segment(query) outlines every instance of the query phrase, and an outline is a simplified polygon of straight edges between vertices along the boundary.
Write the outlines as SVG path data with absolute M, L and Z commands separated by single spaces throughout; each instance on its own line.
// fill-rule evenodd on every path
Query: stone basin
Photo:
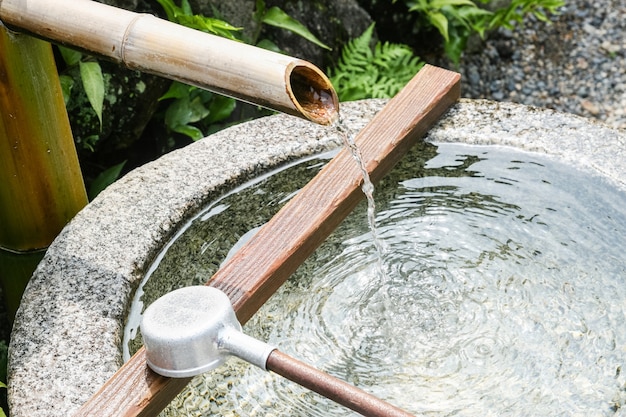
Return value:
M 209 202 L 236 186 L 275 167 L 292 160 L 340 146 L 340 139 L 332 130 L 290 116 L 276 115 L 229 128 L 136 169 L 108 188 L 76 216 L 53 243 L 35 273 L 25 293 L 15 321 L 9 353 L 9 403 L 12 416 L 71 416 L 122 364 L 122 339 L 125 320 L 134 292 L 154 257 L 180 226 Z M 424 140 L 436 142 L 462 142 L 467 144 L 508 146 L 546 154 L 584 170 L 601 174 L 618 189 L 626 190 L 626 134 L 577 116 L 519 105 L 480 100 L 461 100 L 431 130 Z M 341 111 L 346 124 L 353 129 L 361 129 L 387 101 L 368 100 L 342 104 Z

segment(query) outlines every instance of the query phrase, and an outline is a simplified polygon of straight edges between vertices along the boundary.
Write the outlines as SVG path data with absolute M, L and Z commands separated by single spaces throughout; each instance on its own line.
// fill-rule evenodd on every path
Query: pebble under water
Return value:
M 245 332 L 277 346 L 280 350 L 348 381 L 419 416 L 626 416 L 626 195 L 602 178 L 540 155 L 502 147 L 484 147 L 455 144 L 422 144 L 412 150 L 376 188 L 378 234 L 383 243 L 382 273 L 366 218 L 366 207 L 362 204 L 245 326 Z M 144 304 L 173 288 L 205 281 L 237 240 L 267 219 L 293 192 L 280 184 L 274 192 L 268 179 L 209 206 L 177 240 L 169 248 L 145 285 Z M 346 416 L 355 414 L 280 378 L 232 358 L 224 367 L 196 378 L 162 415 L 201 416 Z M 264 197 L 272 208 L 263 220 L 249 214 L 265 210 L 254 206 L 256 197 Z M 312 160 L 294 169 L 309 173 L 303 184 L 317 171 L 324 161 Z M 245 211 L 246 227 L 233 225 L 237 204 Z M 158 284 L 168 276 L 183 277 L 187 280 Z M 186 236 L 197 228 L 196 237 Z

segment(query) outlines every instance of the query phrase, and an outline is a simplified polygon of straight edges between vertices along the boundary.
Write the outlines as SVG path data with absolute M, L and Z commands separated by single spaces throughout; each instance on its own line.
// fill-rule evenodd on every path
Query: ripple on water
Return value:
M 382 274 L 362 211 L 351 216 L 317 253 L 246 325 L 246 332 L 276 345 L 284 351 L 351 382 L 420 416 L 602 416 L 625 415 L 621 407 L 626 403 L 626 332 L 623 327 L 626 320 L 626 197 L 597 178 L 541 156 L 507 149 L 446 145 L 425 148 L 412 152 L 376 191 L 378 235 L 386 247 Z M 343 416 L 351 413 L 280 378 L 232 360 L 225 372 L 209 374 L 193 386 L 209 409 L 187 415 L 238 415 Z M 190 405 L 192 396 L 178 400 L 178 406 Z M 431 155 L 420 164 L 418 151 Z M 227 379 L 226 390 L 216 388 Z

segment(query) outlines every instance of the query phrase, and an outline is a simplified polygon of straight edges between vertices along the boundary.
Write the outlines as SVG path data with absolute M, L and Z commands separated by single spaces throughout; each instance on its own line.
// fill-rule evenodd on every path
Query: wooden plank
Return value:
M 276 290 L 324 240 L 353 209 L 363 196 L 360 187 L 363 177 L 349 150 L 343 149 L 322 170 L 312 181 L 308 184 L 241 248 L 234 257 L 215 274 L 208 284 L 219 288 L 229 295 L 240 322 L 245 323 Z M 400 93 L 390 101 L 357 136 L 355 140 L 360 149 L 363 160 L 373 182 L 385 175 L 460 95 L 460 74 L 426 65 Z M 145 360 L 145 351 L 141 349 L 80 409 L 76 416 L 154 416 L 167 405 L 190 379 L 173 379 L 159 376 L 148 369 Z

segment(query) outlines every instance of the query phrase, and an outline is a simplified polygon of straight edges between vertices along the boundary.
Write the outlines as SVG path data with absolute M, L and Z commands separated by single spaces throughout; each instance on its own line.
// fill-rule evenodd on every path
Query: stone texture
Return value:
M 104 191 L 69 224 L 51 246 L 27 288 L 15 322 L 9 354 L 9 399 L 12 417 L 47 417 L 72 415 L 121 365 L 121 342 L 124 320 L 135 289 L 156 253 L 176 231 L 176 227 L 226 190 L 289 160 L 338 146 L 340 141 L 334 131 L 290 116 L 278 115 L 253 121 L 227 129 L 134 170 Z M 482 145 L 512 146 L 552 155 L 556 158 L 604 175 L 617 186 L 626 191 L 626 136 L 620 132 L 576 116 L 512 104 L 463 100 L 448 112 L 430 132 L 425 140 L 441 142 L 463 142 Z M 386 102 L 378 100 L 342 104 L 342 116 L 349 128 L 361 129 Z

